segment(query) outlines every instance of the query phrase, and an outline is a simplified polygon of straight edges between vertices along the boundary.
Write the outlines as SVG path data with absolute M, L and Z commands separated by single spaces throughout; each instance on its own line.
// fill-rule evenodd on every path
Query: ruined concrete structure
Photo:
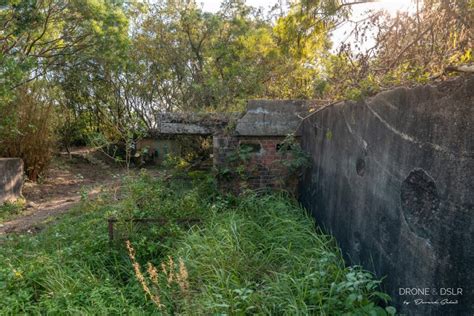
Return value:
M 246 176 L 242 184 L 255 189 L 284 187 L 291 190 L 296 189 L 296 183 L 282 163 L 282 159 L 289 157 L 282 157 L 281 145 L 287 135 L 292 134 L 299 140 L 297 130 L 302 116 L 308 112 L 308 104 L 303 101 L 279 100 L 252 100 L 248 102 L 247 110 L 244 114 L 236 123 L 235 131 L 229 135 L 218 134 L 214 136 L 214 166 L 221 169 L 227 167 L 233 155 L 246 147 L 250 154 L 249 161 L 243 162 L 248 166 L 245 170 Z
M 249 155 L 245 171 L 245 179 L 234 173 L 221 177 L 221 180 L 230 180 L 227 186 L 236 188 L 235 192 L 239 191 L 238 187 L 245 186 L 255 189 L 280 187 L 289 185 L 288 173 L 281 163 L 282 156 L 278 152 L 282 142 L 288 134 L 295 133 L 301 121 L 301 117 L 308 112 L 308 105 L 306 101 L 277 100 L 252 100 L 248 102 L 246 113 L 240 114 L 198 114 L 182 113 L 163 114 L 159 117 L 158 132 L 164 135 L 207 135 L 213 137 L 213 163 L 218 170 L 231 169 L 244 162 L 236 161 L 235 157 L 245 146 Z M 296 182 L 292 184 L 296 189 Z M 296 133 L 296 137 L 300 136 Z
M 231 155 L 243 145 L 250 146 L 253 155 L 249 164 L 255 167 L 247 179 L 253 188 L 276 187 L 285 173 L 278 165 L 277 147 L 287 134 L 296 132 L 304 150 L 312 156 L 311 167 L 307 169 L 299 183 L 299 199 L 325 231 L 334 235 L 347 261 L 352 264 L 359 264 L 379 277 L 386 277 L 381 285 L 393 298 L 392 304 L 404 315 L 474 315 L 474 153 L 474 76 L 441 83 L 436 86 L 422 86 L 411 89 L 398 88 L 359 102 L 341 102 L 318 110 L 301 121 L 307 113 L 307 104 L 296 101 L 249 101 L 247 112 L 236 121 L 223 119 L 217 124 L 187 127 L 184 121 L 176 120 L 161 125 L 164 131 L 214 135 L 214 164 L 218 167 L 226 166 Z
M 391 295 L 398 310 L 407 315 L 474 315 L 474 167 L 474 75 L 433 86 L 422 86 L 411 89 L 399 88 L 360 102 L 342 102 L 321 111 L 305 120 L 302 125 L 302 147 L 312 155 L 312 166 L 307 170 L 299 185 L 301 202 L 315 217 L 319 225 L 334 235 L 346 258 L 351 264 L 359 264 L 376 273 L 378 277 L 386 276 L 382 286 Z M 428 292 L 414 291 L 427 288 Z
M 0 205 L 8 201 L 13 201 L 21 197 L 21 192 L 23 181 L 23 163 L 21 159 L 17 158 L 0 158 Z

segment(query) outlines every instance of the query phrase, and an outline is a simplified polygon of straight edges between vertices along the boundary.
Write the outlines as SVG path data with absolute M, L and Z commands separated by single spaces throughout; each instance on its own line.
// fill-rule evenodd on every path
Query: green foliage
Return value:
M 133 158 L 138 158 L 140 154 L 137 150 L 136 145 L 138 141 L 146 135 L 146 131 L 138 126 L 134 129 L 123 129 L 118 126 L 109 126 L 108 134 L 100 132 L 93 133 L 89 133 L 88 143 L 89 145 L 98 149 L 104 154 L 119 164 L 123 164 L 128 171 L 129 171 Z
M 121 41 L 116 41 L 118 35 L 123 36 L 121 25 L 126 24 L 126 18 L 119 8 L 110 1 L 96 0 L 87 1 L 77 0 L 69 1 L 65 3 L 53 0 L 47 1 L 7 0 L 0 11 L 0 18 L 2 25 L 0 40 L 0 79 L 2 83 L 0 90 L 0 101 L 12 100 L 17 87 L 34 78 L 38 78 L 71 64 L 77 65 L 81 60 L 81 56 L 85 56 L 91 47 L 111 48 Z
M 112 314 L 152 312 L 151 308 L 138 292 L 138 288 L 132 281 L 129 285 L 127 280 L 132 278 L 128 271 L 128 261 L 124 256 L 108 247 L 107 233 L 104 228 L 106 209 L 103 204 L 96 204 L 88 209 L 78 210 L 62 219 L 59 224 L 49 228 L 37 235 L 21 235 L 4 241 L 0 250 L 0 297 L 0 313 L 4 315 L 33 314 Z
M 62 112 L 59 114 L 60 118 L 60 123 L 56 131 L 58 135 L 60 145 L 64 147 L 68 152 L 72 146 L 83 146 L 87 145 L 89 140 L 93 137 L 93 134 L 88 127 L 86 115 L 81 115 L 77 117 L 74 117 L 74 113 L 70 109 L 64 108 Z
M 138 1 L 74 0 L 67 1 L 49 0 L 45 1 L 7 0 L 0 11 L 1 26 L 0 35 L 0 134 L 6 130 L 19 134 L 30 133 L 17 126 L 18 114 L 8 108 L 21 100 L 20 96 L 29 82 L 45 84 L 50 88 L 43 91 L 46 99 L 53 100 L 57 140 L 67 149 L 74 144 L 82 144 L 94 134 L 101 134 L 107 143 L 124 143 L 126 153 L 136 135 L 157 126 L 156 116 L 163 111 L 243 111 L 246 100 L 254 98 L 303 99 L 360 99 L 397 85 L 411 85 L 430 82 L 433 78 L 446 77 L 445 66 L 472 63 L 472 34 L 469 23 L 472 19 L 472 1 L 456 1 L 424 0 L 417 15 L 402 13 L 393 18 L 379 12 L 363 20 L 354 31 L 357 36 L 356 48 L 344 43 L 335 54 L 329 36 L 335 27 L 349 18 L 350 4 L 333 0 L 297 1 L 275 16 L 268 16 L 238 0 L 224 1 L 218 13 L 203 12 L 196 1 L 177 1 L 159 0 L 149 4 Z M 358 52 L 357 48 L 366 43 L 367 37 L 373 30 L 377 35 L 375 46 L 366 52 Z M 128 166 L 130 155 L 124 155 L 123 160 Z
M 56 136 L 55 131 L 57 123 L 57 114 L 53 105 L 54 101 L 48 98 L 54 96 L 54 92 L 46 83 L 39 81 L 21 87 L 17 92 L 16 100 L 9 103 L 7 107 L 0 109 L 0 156 L 23 158 L 25 173 L 31 180 L 36 181 L 43 170 L 45 169 L 52 157 L 53 152 L 56 146 Z
M 167 217 L 171 222 L 165 226 L 134 229 L 117 225 L 117 237 L 126 236 L 134 243 L 144 260 L 160 260 L 186 231 L 183 227 L 173 224 L 172 220 L 187 216 L 205 219 L 208 208 L 208 202 L 213 200 L 212 181 L 200 181 L 201 185 L 193 187 L 182 182 L 167 183 L 144 174 L 134 180 L 131 178 L 126 181 L 122 202 L 114 202 L 114 196 L 106 195 L 94 201 L 83 200 L 80 206 L 60 220 L 57 224 L 47 227 L 37 235 L 30 234 L 13 236 L 1 241 L 0 256 L 0 315 L 35 314 L 153 314 L 156 310 L 144 297 L 139 286 L 135 281 L 133 271 L 122 243 L 117 247 L 110 247 L 107 232 L 107 218 L 114 216 L 120 219 L 132 216 L 143 217 Z
M 379 282 L 358 267 L 345 268 L 343 260 L 332 239 L 316 230 L 313 221 L 288 197 L 281 195 L 258 196 L 250 194 L 237 198 L 218 194 L 212 177 L 201 173 L 192 173 L 190 181 L 154 178 L 144 173 L 136 178 L 127 180 L 118 200 L 111 195 L 102 196 L 94 201 L 84 200 L 77 209 L 36 235 L 17 235 L 1 241 L 0 256 L 0 314 L 157 314 L 156 306 L 144 295 L 135 275 L 121 238 L 130 239 L 136 250 L 138 261 L 144 266 L 147 261 L 158 267 L 170 257 L 182 258 L 189 272 L 189 297 L 178 297 L 172 287 L 163 286 L 160 293 L 171 309 L 188 315 L 215 313 L 237 314 L 242 313 L 278 314 L 282 313 L 367 315 L 373 313 L 385 316 L 391 309 L 384 310 L 374 304 L 388 297 L 377 290 Z M 167 217 L 171 222 L 160 226 L 127 228 L 120 220 L 131 217 Z M 116 228 L 117 246 L 109 245 L 106 226 L 110 215 L 119 219 Z M 200 218 L 200 224 L 189 227 L 175 224 L 175 220 L 189 217 Z
M 331 130 L 327 130 L 329 131 L 326 131 L 325 136 L 325 138 L 329 141 L 331 141 L 333 138 L 333 134 Z
M 238 149 L 231 153 L 229 157 L 229 161 L 232 162 L 240 162 L 244 163 L 249 161 L 251 159 L 254 148 L 249 144 L 241 144 L 238 148 Z
M 402 85 L 409 86 L 424 84 L 437 79 L 446 79 L 460 74 L 447 71 L 451 66 L 464 65 L 472 63 L 472 55 L 473 39 L 471 22 L 473 17 L 472 1 L 464 0 L 459 1 L 455 0 L 426 0 L 417 2 L 417 9 L 416 13 L 400 12 L 395 15 L 390 15 L 386 12 L 373 12 L 356 24 L 352 32 L 355 36 L 350 43 L 341 43 L 336 54 L 330 54 L 322 60 L 326 88 L 321 95 L 331 99 L 351 99 L 356 100 L 373 95 L 379 91 Z M 369 39 L 372 32 L 377 34 L 372 43 Z
M 189 162 L 185 160 L 185 159 L 181 157 L 176 155 L 168 154 L 163 162 L 163 167 L 167 169 L 173 169 L 171 170 L 181 171 L 189 167 Z
M 241 180 L 243 185 L 245 185 L 245 181 L 256 171 L 256 167 L 251 161 L 253 155 L 255 155 L 254 151 L 254 147 L 250 144 L 240 144 L 239 147 L 232 151 L 226 160 L 226 164 L 217 170 L 217 174 L 218 178 L 227 181 L 231 181 L 231 184 L 234 185 L 236 179 Z
M 6 202 L 1 205 L 0 206 L 0 223 L 15 217 L 16 216 L 21 213 L 24 209 L 26 202 L 24 199 L 18 199 L 17 201 L 11 202 Z
M 124 43 L 128 38 L 127 31 L 128 23 L 121 7 L 110 1 L 97 0 L 47 1 L 7 0 L 0 10 L 0 19 L 2 23 L 0 36 L 0 154 L 9 157 L 14 156 L 23 158 L 28 176 L 35 180 L 47 164 L 51 154 L 56 148 L 56 133 L 61 132 L 61 140 L 66 147 L 75 139 L 84 139 L 84 135 L 74 135 L 78 125 L 83 133 L 86 129 L 81 122 L 86 104 L 82 102 L 78 108 L 74 102 L 81 101 L 71 97 L 72 89 L 76 96 L 83 84 L 91 78 L 86 75 L 79 80 L 76 75 L 74 84 L 68 79 L 93 63 L 92 56 L 99 56 L 103 60 L 111 60 L 116 51 L 123 51 Z M 30 104 L 25 107 L 25 102 Z
M 302 172 L 305 168 L 310 166 L 311 158 L 309 154 L 302 149 L 300 144 L 293 134 L 289 134 L 283 141 L 280 145 L 279 153 L 281 157 L 280 161 L 284 167 L 285 166 L 291 174 L 298 174 Z

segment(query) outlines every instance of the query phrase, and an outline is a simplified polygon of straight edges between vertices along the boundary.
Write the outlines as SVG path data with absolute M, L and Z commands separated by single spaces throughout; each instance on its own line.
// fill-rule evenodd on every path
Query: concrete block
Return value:
M 23 182 L 23 163 L 21 159 L 17 158 L 0 158 L 0 204 L 3 204 L 4 202 L 11 201 L 18 199 L 21 195 Z

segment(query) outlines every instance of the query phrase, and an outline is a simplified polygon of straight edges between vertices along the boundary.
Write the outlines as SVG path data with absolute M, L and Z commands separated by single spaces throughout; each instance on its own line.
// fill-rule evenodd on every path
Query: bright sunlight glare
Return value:
M 416 9 L 415 0 L 380 0 L 378 1 L 369 2 L 367 3 L 357 4 L 353 6 L 353 11 L 365 11 L 370 9 L 377 10 L 385 10 L 394 15 L 397 11 L 403 11 L 414 12 Z M 274 6 L 279 3 L 286 3 L 286 1 L 278 0 L 246 0 L 246 4 L 258 8 L 262 8 L 268 10 Z M 201 4 L 204 11 L 215 13 L 219 10 L 222 1 L 216 0 L 202 0 L 197 2 Z
M 383 10 L 393 16 L 400 12 L 415 13 L 417 8 L 416 5 L 416 0 L 380 0 L 382 1 L 377 1 L 358 4 L 352 6 L 352 11 L 350 19 L 341 25 L 335 30 L 332 32 L 333 50 L 337 50 L 340 45 L 344 43 L 351 43 L 355 40 L 352 33 L 351 33 L 357 22 L 361 21 L 365 19 L 375 12 Z M 364 51 L 371 47 L 375 43 L 374 34 L 369 31 L 367 41 L 358 48 L 359 50 Z
M 352 31 L 356 22 L 366 18 L 375 11 L 383 10 L 387 12 L 391 15 L 394 15 L 398 12 L 416 13 L 416 0 L 380 0 L 376 1 L 356 4 L 352 5 L 352 12 L 350 20 L 345 22 L 332 32 L 333 50 L 336 50 L 343 43 L 353 42 L 354 40 L 351 34 Z M 246 0 L 247 5 L 263 9 L 267 12 L 278 3 L 286 4 L 286 0 Z M 214 13 L 218 11 L 222 1 L 214 0 L 203 0 L 199 2 L 200 3 L 204 11 Z M 359 49 L 364 50 L 369 48 L 374 43 L 373 34 L 369 34 L 368 40 Z

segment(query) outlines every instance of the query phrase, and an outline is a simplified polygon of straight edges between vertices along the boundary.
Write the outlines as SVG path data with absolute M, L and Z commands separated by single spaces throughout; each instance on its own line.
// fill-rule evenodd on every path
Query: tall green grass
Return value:
M 386 295 L 377 291 L 378 283 L 371 275 L 357 267 L 346 267 L 333 239 L 317 231 L 313 222 L 293 200 L 282 195 L 257 196 L 251 193 L 239 197 L 219 195 L 211 177 L 195 174 L 188 181 L 176 181 L 150 178 L 146 175 L 126 181 L 121 198 L 118 202 L 111 196 L 104 196 L 95 201 L 85 201 L 73 212 L 63 217 L 36 235 L 11 236 L 0 241 L 0 315 L 37 314 L 137 315 L 162 314 L 206 315 L 211 314 L 244 315 L 249 314 L 384 315 L 388 312 L 376 304 L 387 299 Z M 171 256 L 177 262 L 181 257 L 188 270 L 189 292 L 185 297 L 176 294 L 175 289 L 163 283 L 158 287 L 166 306 L 160 310 L 145 294 L 135 276 L 133 268 L 123 243 L 128 238 L 136 250 L 138 260 L 144 268 L 149 261 L 157 267 Z M 200 218 L 201 223 L 190 228 L 171 223 L 157 227 L 141 228 L 118 224 L 118 242 L 112 246 L 108 240 L 106 219 L 111 216 L 121 219 L 133 217 L 164 217 L 174 220 L 186 217 Z
M 176 246 L 175 256 L 183 258 L 189 271 L 189 279 L 191 283 L 192 298 L 180 310 L 202 314 L 219 314 L 242 315 L 252 313 L 272 315 L 372 315 L 384 315 L 388 312 L 374 303 L 388 299 L 386 295 L 377 291 L 379 281 L 374 280 L 371 274 L 357 267 L 345 267 L 341 255 L 332 238 L 317 231 L 313 222 L 295 202 L 282 195 L 257 196 L 252 193 L 238 199 L 237 207 L 216 211 L 206 225 L 191 232 Z

